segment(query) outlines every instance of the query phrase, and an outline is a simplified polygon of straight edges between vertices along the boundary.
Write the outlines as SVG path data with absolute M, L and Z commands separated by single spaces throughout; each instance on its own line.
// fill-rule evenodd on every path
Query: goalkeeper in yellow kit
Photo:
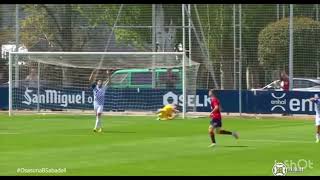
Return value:
M 175 104 L 170 104 L 166 105 L 162 108 L 157 111 L 158 118 L 156 119 L 159 120 L 171 120 L 175 118 L 177 114 L 178 112 L 179 114 L 179 110 L 175 109 L 177 108 Z

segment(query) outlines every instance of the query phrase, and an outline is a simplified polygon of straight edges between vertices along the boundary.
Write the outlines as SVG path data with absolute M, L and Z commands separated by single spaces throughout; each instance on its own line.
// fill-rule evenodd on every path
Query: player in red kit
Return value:
M 215 134 L 231 135 L 235 137 L 237 139 L 239 138 L 238 134 L 235 132 L 233 132 L 225 130 L 222 129 L 222 123 L 220 102 L 218 98 L 217 98 L 213 89 L 211 89 L 208 94 L 210 97 L 211 104 L 211 108 L 210 119 L 211 117 L 209 128 L 209 134 L 212 142 L 213 143 L 208 146 L 211 147 L 212 147 L 216 145 Z

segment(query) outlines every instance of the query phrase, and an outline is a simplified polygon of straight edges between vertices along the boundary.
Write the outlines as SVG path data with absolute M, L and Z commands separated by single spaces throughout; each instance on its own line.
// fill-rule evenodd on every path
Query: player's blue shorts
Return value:
M 219 128 L 222 127 L 222 120 L 220 119 L 211 119 L 210 121 L 210 125 L 215 128 Z

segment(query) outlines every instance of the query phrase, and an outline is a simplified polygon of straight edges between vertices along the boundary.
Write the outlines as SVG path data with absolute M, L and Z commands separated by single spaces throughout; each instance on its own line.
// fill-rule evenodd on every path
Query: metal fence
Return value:
M 25 48 L 29 51 L 70 51 L 85 52 L 89 51 L 100 52 L 162 52 L 185 51 L 189 59 L 200 64 L 197 74 L 196 85 L 198 89 L 214 88 L 224 90 L 228 90 L 260 88 L 273 81 L 279 79 L 280 72 L 284 71 L 292 77 L 315 78 L 319 77 L 319 58 L 320 36 L 319 9 L 318 4 L 292 4 L 292 19 L 290 15 L 290 4 L 186 4 L 86 4 L 40 4 L 12 5 L 0 4 L 0 43 L 2 47 L 2 53 L 0 77 L 2 83 L 7 82 L 7 58 L 5 53 L 10 45 L 14 45 L 13 50 L 21 50 Z M 292 37 L 291 42 L 289 30 L 290 20 L 292 20 Z M 291 52 L 292 68 L 288 67 Z M 20 63 L 21 67 L 29 65 Z

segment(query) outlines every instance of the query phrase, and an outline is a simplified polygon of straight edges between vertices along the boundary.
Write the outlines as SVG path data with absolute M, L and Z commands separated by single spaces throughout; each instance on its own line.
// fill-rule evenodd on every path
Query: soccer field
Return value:
M 156 121 L 155 117 L 103 116 L 104 133 L 96 134 L 92 133 L 95 117 L 83 115 L 18 115 L 11 118 L 3 114 L 0 117 L 0 158 L 0 175 L 184 175 L 263 175 L 272 176 L 272 168 L 276 160 L 296 163 L 300 161 L 300 165 L 305 166 L 304 160 L 311 162 L 311 166 L 298 173 L 287 173 L 287 175 L 320 175 L 320 165 L 319 154 L 320 144 L 315 144 L 314 121 L 306 120 L 298 120 L 287 118 L 235 118 L 225 117 L 223 123 L 225 129 L 239 131 L 240 139 L 236 140 L 231 136 L 216 135 L 218 146 L 211 148 L 207 147 L 210 143 L 207 131 L 209 118 L 202 118 L 183 120 L 179 119 L 172 121 Z M 38 168 L 66 168 L 66 172 L 49 174 L 39 173 L 22 173 L 23 170 Z

